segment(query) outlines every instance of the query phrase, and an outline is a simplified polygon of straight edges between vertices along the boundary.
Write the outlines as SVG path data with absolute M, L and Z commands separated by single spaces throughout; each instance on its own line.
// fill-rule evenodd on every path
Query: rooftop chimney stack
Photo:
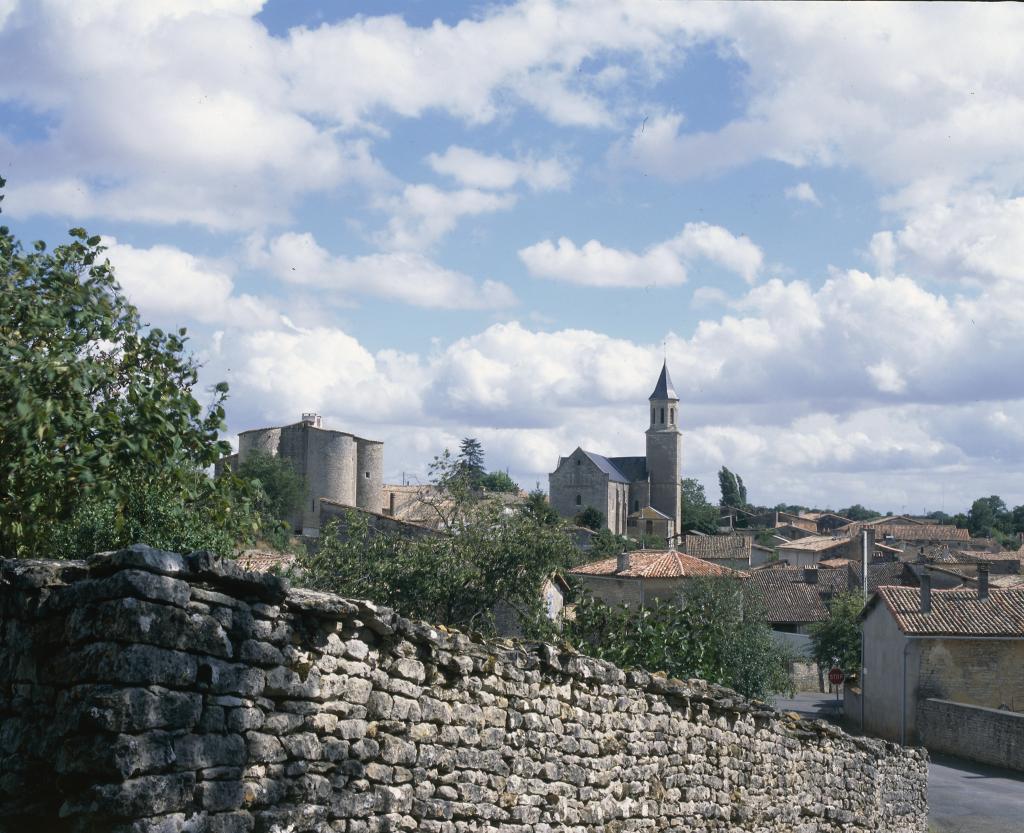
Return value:
M 317 428 L 321 428 L 321 416 L 315 412 L 304 412 L 302 415 L 301 422 Z
M 920 609 L 922 613 L 931 613 L 931 574 L 925 569 L 920 576 Z
M 818 584 L 818 570 L 817 566 L 805 566 L 803 571 L 804 581 L 808 584 Z
M 628 551 L 624 551 L 617 556 L 617 572 L 621 573 L 629 570 L 630 566 L 630 554 Z
M 978 594 L 978 600 L 988 599 L 989 594 L 989 565 L 984 563 L 978 563 L 977 568 Z

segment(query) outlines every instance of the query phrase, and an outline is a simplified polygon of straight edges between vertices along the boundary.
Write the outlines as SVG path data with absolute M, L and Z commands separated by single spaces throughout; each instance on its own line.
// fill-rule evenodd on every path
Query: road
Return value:
M 949 756 L 936 755 L 929 759 L 929 833 L 1024 833 L 1024 773 L 985 766 Z M 776 698 L 775 707 L 784 711 L 793 711 L 810 718 L 832 719 L 836 713 L 834 696 L 815 694 L 799 694 L 792 698 Z

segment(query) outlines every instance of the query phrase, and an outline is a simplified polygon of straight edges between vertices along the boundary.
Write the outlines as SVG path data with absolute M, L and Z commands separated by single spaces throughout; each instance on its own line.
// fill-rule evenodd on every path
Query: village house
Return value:
M 863 641 L 863 666 L 860 689 L 846 696 L 847 716 L 861 724 L 867 733 L 905 744 L 922 744 L 935 751 L 945 751 L 991 763 L 1024 769 L 1024 590 L 990 588 L 987 569 L 980 568 L 976 587 L 969 589 L 934 590 L 929 571 L 920 575 L 921 588 L 881 586 L 861 614 Z
M 656 600 L 673 601 L 684 591 L 686 582 L 694 577 L 741 577 L 741 573 L 675 550 L 637 550 L 575 567 L 569 573 L 579 579 L 587 592 L 608 605 L 624 604 L 633 607 L 642 607 Z

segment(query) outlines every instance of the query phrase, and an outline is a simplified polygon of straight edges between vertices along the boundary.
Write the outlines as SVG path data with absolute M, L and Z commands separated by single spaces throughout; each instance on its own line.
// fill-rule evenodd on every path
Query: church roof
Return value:
M 601 455 L 581 449 L 586 456 L 603 472 L 608 475 L 610 480 L 617 482 L 626 483 L 630 482 L 609 459 Z
M 648 400 L 666 400 L 666 399 L 679 400 L 675 391 L 667 369 L 667 359 L 664 364 L 656 386 Z

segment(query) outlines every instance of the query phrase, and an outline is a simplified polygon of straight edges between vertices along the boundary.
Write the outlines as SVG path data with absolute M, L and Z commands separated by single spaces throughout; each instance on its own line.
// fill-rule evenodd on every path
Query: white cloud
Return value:
M 413 251 L 427 248 L 454 229 L 462 217 L 481 215 L 510 209 L 518 198 L 513 194 L 496 194 L 472 188 L 450 191 L 444 191 L 431 185 L 407 185 L 399 195 L 378 198 L 375 205 L 379 209 L 391 213 L 387 231 L 377 235 L 377 242 L 385 248 L 402 251 Z
M 909 211 L 906 225 L 895 234 L 893 249 L 902 257 L 910 259 L 929 274 L 952 278 L 1024 281 L 1024 198 L 1001 199 L 984 190 L 976 189 L 931 202 Z
M 332 255 L 317 243 L 311 233 L 286 233 L 272 240 L 266 248 L 255 246 L 251 254 L 255 264 L 266 268 L 279 279 L 289 283 L 326 290 L 342 299 L 367 295 L 390 299 L 426 308 L 485 309 L 506 307 L 515 303 L 515 296 L 506 284 L 490 280 L 478 283 L 465 274 L 443 268 L 423 255 L 413 252 L 378 253 L 350 258 Z
M 469 148 L 452 145 L 442 155 L 430 154 L 427 158 L 428 163 L 438 173 L 454 177 L 461 185 L 477 188 L 499 190 L 510 189 L 521 181 L 534 191 L 541 191 L 565 188 L 570 184 L 570 172 L 568 166 L 557 158 L 539 159 L 529 156 L 513 160 L 498 154 L 484 154 Z
M 854 165 L 886 185 L 897 188 L 941 172 L 954 183 L 992 174 L 1018 181 L 1024 172 L 1016 139 L 1024 130 L 1024 93 L 1018 81 L 1024 71 L 1024 55 L 1016 46 L 1024 36 L 1024 20 L 1012 6 L 946 6 L 939 8 L 895 4 L 874 6 L 868 15 L 859 7 L 738 4 L 720 8 L 720 17 L 690 31 L 701 36 L 716 30 L 720 46 L 746 65 L 745 85 L 748 96 L 745 112 L 714 131 L 686 131 L 682 112 L 656 114 L 616 150 L 616 158 L 675 181 L 704 176 L 759 159 L 774 159 L 797 167 Z
M 593 239 L 580 247 L 567 238 L 560 238 L 556 243 L 546 240 L 519 250 L 518 254 L 532 275 L 586 285 L 605 287 L 672 286 L 684 283 L 687 277 L 687 264 L 701 257 L 738 274 L 751 284 L 756 278 L 764 261 L 762 251 L 746 237 L 736 237 L 724 228 L 704 223 L 688 223 L 679 235 L 649 248 L 642 253 L 608 247 Z
M 106 237 L 103 242 L 107 248 L 105 254 L 114 268 L 117 279 L 131 302 L 155 324 L 167 327 L 186 318 L 205 323 L 237 323 L 249 326 L 264 326 L 279 322 L 279 314 L 272 309 L 267 301 L 247 294 L 235 294 L 233 277 L 222 267 L 171 246 L 159 245 L 148 248 L 138 248 Z
M 794 186 L 788 187 L 783 191 L 786 198 L 820 206 L 821 202 L 810 184 L 806 182 L 801 182 Z

